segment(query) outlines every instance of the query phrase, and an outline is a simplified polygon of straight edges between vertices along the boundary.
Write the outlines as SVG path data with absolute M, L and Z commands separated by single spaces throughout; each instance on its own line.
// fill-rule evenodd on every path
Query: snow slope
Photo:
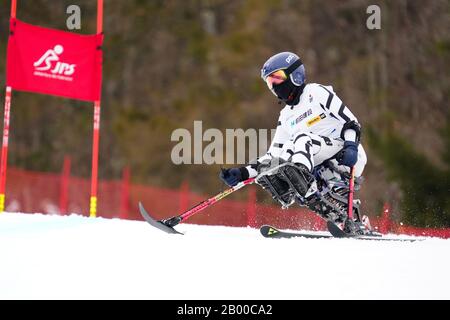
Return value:
M 154 229 L 144 222 L 87 218 L 74 215 L 64 217 L 5 213 L 0 215 L 0 299 L 246 299 L 436 299 L 450 299 L 450 240 L 432 239 L 414 243 L 402 242 L 359 241 L 354 239 L 264 239 L 254 229 L 181 225 L 177 229 L 187 232 L 185 236 L 167 235 Z

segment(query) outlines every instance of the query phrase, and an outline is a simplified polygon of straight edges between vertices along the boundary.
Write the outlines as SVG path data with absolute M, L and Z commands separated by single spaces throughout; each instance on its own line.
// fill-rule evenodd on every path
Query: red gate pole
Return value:
M 11 5 L 11 18 L 15 18 L 16 16 L 17 1 L 16 0 L 12 0 Z
M 120 219 L 128 219 L 128 217 L 130 209 L 130 168 L 131 167 L 127 166 L 123 169 L 122 175 L 121 190 L 121 202 L 120 207 L 121 207 L 119 215 Z
M 98 175 L 98 158 L 99 140 L 100 118 L 100 101 L 96 101 L 94 104 L 94 127 L 93 138 L 92 161 L 91 186 L 90 209 L 90 217 L 96 217 L 97 213 L 97 205 Z
M 100 119 L 100 110 L 101 100 L 94 102 L 94 124 L 93 141 L 92 164 L 91 189 L 90 206 L 90 217 L 96 217 L 97 213 L 97 208 L 98 170 L 98 157 L 99 141 Z M 103 33 L 103 0 L 97 0 L 97 34 Z
M 61 175 L 60 190 L 60 215 L 64 215 L 68 213 L 68 202 L 69 184 L 70 174 L 71 160 L 69 156 L 65 156 L 64 158 L 63 167 Z
M 5 198 L 6 180 L 7 164 L 7 160 L 9 137 L 10 111 L 11 105 L 12 88 L 10 86 L 6 86 L 5 100 L 4 109 L 4 125 L 3 130 L 2 149 L 1 156 L 0 179 L 0 213 L 4 212 L 5 206 Z M 16 17 L 17 0 L 11 0 L 11 19 Z
M 6 180 L 7 164 L 7 160 L 9 137 L 10 111 L 11 103 L 11 98 L 12 90 L 10 86 L 7 86 L 5 95 L 4 116 L 4 123 L 2 145 L 1 161 L 0 178 L 0 213 L 4 211 L 5 207 L 5 194 Z

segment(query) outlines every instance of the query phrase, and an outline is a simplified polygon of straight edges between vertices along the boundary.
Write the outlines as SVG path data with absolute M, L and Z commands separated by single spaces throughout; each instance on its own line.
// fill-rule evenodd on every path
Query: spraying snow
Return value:
M 431 239 L 415 242 L 386 242 L 349 239 L 264 239 L 256 229 L 186 225 L 179 225 L 178 230 L 187 233 L 183 236 L 165 234 L 140 221 L 112 220 L 99 218 L 93 219 L 75 215 L 61 217 L 57 216 L 4 213 L 0 215 L 0 299 L 290 299 L 450 299 L 450 240 Z

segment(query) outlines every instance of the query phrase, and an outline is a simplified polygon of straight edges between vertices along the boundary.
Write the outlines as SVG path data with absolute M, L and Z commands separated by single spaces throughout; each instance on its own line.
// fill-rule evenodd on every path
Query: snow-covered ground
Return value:
M 186 225 L 179 225 L 178 230 L 187 232 L 184 236 L 168 235 L 154 229 L 144 222 L 87 218 L 75 215 L 63 217 L 56 216 L 0 213 L 0 299 L 241 299 L 450 299 L 450 240 L 433 239 L 417 242 L 386 242 L 349 239 L 264 239 L 255 229 Z

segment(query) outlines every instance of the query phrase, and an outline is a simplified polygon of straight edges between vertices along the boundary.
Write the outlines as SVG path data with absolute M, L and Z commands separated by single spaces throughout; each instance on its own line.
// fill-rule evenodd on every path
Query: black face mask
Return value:
M 275 92 L 279 99 L 286 103 L 288 105 L 294 105 L 298 104 L 301 94 L 305 85 L 300 86 L 300 87 L 293 84 L 290 78 L 288 78 L 288 79 L 280 84 L 276 85 L 273 85 L 273 91 Z

